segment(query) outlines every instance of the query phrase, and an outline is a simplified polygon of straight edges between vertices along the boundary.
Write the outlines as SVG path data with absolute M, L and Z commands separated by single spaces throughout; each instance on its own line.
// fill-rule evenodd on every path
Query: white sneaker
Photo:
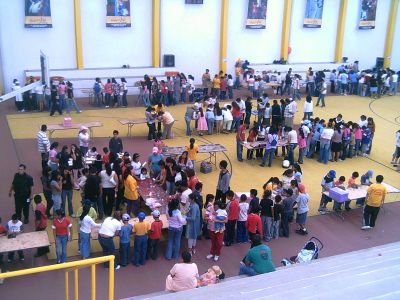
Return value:
M 220 256 L 214 256 L 214 261 L 218 261 L 219 257 Z
M 212 259 L 214 256 L 210 254 L 205 257 L 208 259 Z
M 362 230 L 366 230 L 372 228 L 369 226 L 362 226 L 361 228 Z
M 115 267 L 115 271 L 116 270 L 120 269 L 120 265 L 118 265 Z

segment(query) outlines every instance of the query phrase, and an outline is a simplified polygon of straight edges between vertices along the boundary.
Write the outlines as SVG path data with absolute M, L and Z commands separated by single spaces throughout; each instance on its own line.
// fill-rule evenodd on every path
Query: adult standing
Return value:
M 53 116 L 56 110 L 58 111 L 59 115 L 62 115 L 62 110 L 60 106 L 60 101 L 57 89 L 57 86 L 52 82 L 54 81 L 50 81 L 51 89 L 51 105 L 50 116 Z
M 200 224 L 200 219 L 201 217 L 199 205 L 196 202 L 196 194 L 192 192 L 189 196 L 189 210 L 187 214 L 186 215 L 187 226 L 186 231 L 186 237 L 188 240 L 188 252 L 190 252 L 193 256 L 196 252 L 196 243 L 197 239 L 200 234 L 201 227 Z
M 172 128 L 174 124 L 175 121 L 173 117 L 170 112 L 164 111 L 162 111 L 158 113 L 158 115 L 161 120 L 163 124 L 163 131 L 162 138 L 165 139 L 172 139 L 173 137 Z
M 152 153 L 148 158 L 148 163 L 150 170 L 150 174 L 152 178 L 157 178 L 161 171 L 161 168 L 159 162 L 163 160 L 164 158 L 165 157 L 161 154 L 159 154 L 159 150 L 158 147 L 153 147 L 152 149 Z
M 206 69 L 204 75 L 203 73 L 202 78 L 203 96 L 209 95 L 208 94 L 209 88 L 210 88 L 212 84 L 210 75 L 209 70 L 210 69 Z
M 217 202 L 214 202 L 214 206 L 211 211 L 207 208 L 209 211 L 208 215 L 207 213 L 207 218 L 209 234 L 211 241 L 211 243 L 210 254 L 205 257 L 208 259 L 212 259 L 217 262 L 221 254 L 221 250 L 223 245 L 223 241 L 225 228 L 225 223 L 227 223 L 227 216 L 226 218 L 225 216 L 223 220 L 216 220 L 214 216 L 213 217 L 214 212 L 218 209 L 218 205 Z M 218 231 L 218 233 L 215 229 L 215 223 L 220 223 L 223 225 Z
M 15 98 L 15 102 L 18 112 L 23 112 L 25 111 L 24 107 L 24 103 L 23 98 L 21 94 L 17 94 Z M 12 90 L 15 91 L 19 90 L 21 87 L 19 81 L 16 79 L 13 80 L 13 85 Z
M 48 160 L 49 158 L 48 153 L 50 150 L 50 142 L 48 138 L 46 133 L 47 129 L 47 125 L 43 124 L 40 130 L 37 134 L 37 138 L 38 150 L 41 156 L 42 167 L 42 171 L 47 166 Z
M 272 230 L 274 211 L 273 212 L 274 203 L 271 198 L 271 191 L 269 190 L 265 190 L 264 193 L 263 197 L 260 202 L 261 213 L 261 218 L 263 226 L 263 240 L 269 242 L 272 238 Z
M 305 227 L 306 220 L 307 218 L 307 214 L 309 210 L 308 204 L 310 199 L 309 195 L 306 193 L 305 188 L 303 184 L 299 184 L 298 187 L 299 194 L 295 201 L 297 206 L 297 209 L 296 222 L 299 226 L 299 229 L 296 230 L 296 233 L 304 235 L 308 234 L 308 232 L 306 228 Z
M 174 265 L 166 279 L 166 290 L 171 292 L 175 292 L 193 289 L 197 287 L 198 269 L 196 264 L 191 262 L 191 254 L 186 251 L 182 253 L 182 257 L 183 263 L 178 263 Z
M 271 108 L 272 126 L 276 128 L 278 128 L 279 125 L 281 121 L 281 107 L 276 99 L 273 100 L 273 106 L 272 104 Z
M 29 211 L 30 201 L 32 200 L 32 196 L 33 178 L 26 173 L 26 167 L 24 164 L 20 164 L 18 168 L 18 172 L 14 174 L 14 177 L 11 186 L 9 190 L 9 197 L 11 197 L 13 191 L 14 192 L 15 206 L 15 212 L 18 216 L 18 220 L 21 220 L 22 212 L 24 216 L 24 224 L 29 224 Z
M 216 189 L 216 193 L 215 200 L 218 201 L 220 200 L 225 203 L 226 201 L 226 194 L 229 189 L 230 191 L 230 181 L 231 175 L 229 171 L 227 169 L 228 164 L 226 160 L 222 160 L 219 164 L 220 172 Z
M 88 151 L 89 145 L 90 136 L 88 132 L 88 128 L 85 126 L 81 126 L 78 134 L 80 150 L 83 156 L 85 156 Z
M 120 92 L 122 92 L 122 107 L 126 108 L 128 104 L 127 99 L 127 94 L 128 90 L 127 83 L 126 79 L 123 76 L 121 79 L 121 83 Z
M 186 134 L 187 136 L 191 136 L 192 133 L 191 128 L 191 122 L 195 113 L 195 111 L 194 106 L 190 105 L 191 106 L 187 106 L 185 114 L 186 129 Z
M 115 171 L 112 170 L 111 166 L 109 163 L 105 164 L 105 170 L 102 170 L 100 173 L 102 192 L 102 199 L 104 210 L 105 215 L 107 216 L 111 216 L 113 207 L 114 207 L 115 201 L 115 196 L 118 190 L 118 177 Z
M 226 235 L 225 246 L 231 246 L 234 242 L 236 236 L 235 231 L 236 226 L 238 218 L 239 218 L 239 202 L 234 193 L 231 189 L 230 191 L 227 192 L 227 197 L 230 200 L 227 206 L 228 220 L 226 224 L 226 231 L 227 231 Z
M 244 275 L 253 276 L 257 275 L 271 272 L 275 271 L 275 267 L 272 258 L 272 253 L 270 248 L 266 245 L 262 244 L 260 235 L 256 234 L 253 238 L 251 247 L 246 256 L 244 260 L 240 265 L 239 275 Z
M 325 98 L 327 91 L 327 85 L 325 81 L 326 80 L 322 78 L 322 84 L 320 93 L 317 101 L 316 106 L 319 106 L 320 100 L 321 102 L 321 107 L 325 107 Z
M 102 203 L 101 194 L 102 190 L 101 189 L 101 178 L 97 175 L 97 171 L 96 168 L 92 167 L 89 171 L 89 175 L 87 178 L 86 183 L 84 187 L 84 195 L 85 199 L 89 199 L 94 207 L 98 209 L 97 210 L 100 219 L 103 219 L 104 215 L 104 211 Z
M 145 115 L 146 121 L 148 128 L 148 140 L 155 140 L 156 138 L 156 130 L 155 123 L 156 117 L 155 108 L 151 106 L 148 106 L 145 111 Z
M 243 120 L 240 120 L 240 125 L 237 129 L 236 136 L 237 154 L 237 157 L 238 161 L 243 162 L 242 154 L 243 152 L 243 144 L 246 140 L 245 137 L 246 127 L 243 122 Z
M 137 216 L 139 211 L 139 204 L 140 204 L 137 181 L 135 179 L 131 174 L 131 170 L 128 166 L 124 171 L 123 175 L 124 187 L 124 198 L 127 203 L 127 214 L 131 215 L 132 211 L 134 215 Z
M 95 223 L 93 219 L 89 214 L 91 207 L 90 205 L 84 205 L 83 208 L 81 216 L 79 217 L 80 225 L 80 238 L 79 240 L 80 252 L 83 259 L 86 259 L 90 257 L 90 251 L 91 247 L 90 246 L 91 232 L 93 228 L 100 228 L 102 224 L 99 224 Z
M 272 167 L 272 162 L 274 158 L 275 153 L 278 143 L 278 139 L 279 139 L 276 128 L 273 126 L 274 127 L 270 127 L 269 132 L 267 135 L 266 140 L 266 150 L 262 159 L 262 164 L 261 162 L 260 166 L 264 167 L 268 160 L 268 167 Z
M 297 147 L 298 143 L 298 138 L 297 131 L 295 130 L 291 127 L 286 127 L 287 134 L 287 138 L 288 146 L 287 145 L 288 150 L 288 154 L 290 165 L 293 165 L 294 163 L 294 149 Z
M 65 213 L 59 208 L 56 212 L 56 217 L 53 221 L 52 227 L 56 245 L 57 264 L 61 263 L 65 263 L 67 258 L 67 242 L 72 240 L 72 225 L 69 219 L 65 217 Z
M 327 127 L 323 128 L 321 132 L 320 139 L 320 155 L 319 162 L 326 164 L 327 164 L 329 158 L 329 154 L 331 149 L 331 140 L 333 136 L 334 132 L 334 130 L 332 127 L 332 123 L 330 122 L 329 121 Z
M 102 224 L 99 230 L 98 239 L 103 251 L 103 256 L 111 255 L 115 255 L 115 247 L 113 239 L 116 236 L 118 236 L 121 229 L 121 211 L 115 211 L 113 217 L 107 217 Z M 104 262 L 104 268 L 109 268 L 109 262 Z M 119 264 L 115 264 L 115 268 L 117 271 L 120 267 Z
M 366 203 L 363 214 L 364 218 L 364 225 L 361 229 L 365 230 L 370 229 L 375 227 L 375 222 L 377 218 L 381 206 L 383 206 L 387 192 L 386 187 L 382 183 L 384 178 L 381 174 L 376 177 L 376 183 L 371 184 L 367 190 Z
M 119 134 L 118 130 L 114 130 L 113 132 L 113 136 L 109 141 L 109 148 L 110 152 L 112 152 L 116 154 L 119 153 L 123 153 L 123 144 L 122 140 L 119 136 Z
M 334 94 L 335 92 L 336 94 L 336 87 L 335 89 L 337 78 L 336 70 L 334 69 L 333 69 L 330 74 L 330 93 Z
M 165 256 L 167 260 L 176 259 L 179 257 L 181 237 L 182 235 L 183 227 L 186 223 L 186 219 L 182 215 L 181 211 L 179 209 L 180 203 L 178 199 L 174 198 L 169 202 L 168 207 L 167 217 L 169 225 L 168 232 L 168 238 L 166 251 Z

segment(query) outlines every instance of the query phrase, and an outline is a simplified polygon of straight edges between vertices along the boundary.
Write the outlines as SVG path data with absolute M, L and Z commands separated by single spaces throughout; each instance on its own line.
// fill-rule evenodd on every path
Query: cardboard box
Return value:
M 65 117 L 63 121 L 63 126 L 66 127 L 71 127 L 72 125 L 72 118 L 69 117 Z
M 341 203 L 347 201 L 348 199 L 349 192 L 340 188 L 336 187 L 335 187 L 329 190 L 329 197 L 333 199 L 335 201 Z

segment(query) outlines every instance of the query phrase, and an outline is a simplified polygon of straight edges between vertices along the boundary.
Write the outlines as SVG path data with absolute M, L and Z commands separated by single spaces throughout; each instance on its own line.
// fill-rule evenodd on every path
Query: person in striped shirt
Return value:
M 42 168 L 43 171 L 47 164 L 49 158 L 48 153 L 50 149 L 50 142 L 48 138 L 46 133 L 47 129 L 47 125 L 43 124 L 40 130 L 37 134 L 38 151 L 41 154 Z

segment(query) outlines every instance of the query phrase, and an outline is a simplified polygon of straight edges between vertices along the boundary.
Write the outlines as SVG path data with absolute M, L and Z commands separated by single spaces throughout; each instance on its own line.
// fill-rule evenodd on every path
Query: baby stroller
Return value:
M 293 256 L 289 259 L 285 258 L 281 261 L 282 265 L 286 266 L 298 263 L 305 263 L 318 258 L 319 254 L 319 252 L 324 248 L 323 244 L 319 239 L 315 237 L 311 237 L 300 251 L 297 256 Z

